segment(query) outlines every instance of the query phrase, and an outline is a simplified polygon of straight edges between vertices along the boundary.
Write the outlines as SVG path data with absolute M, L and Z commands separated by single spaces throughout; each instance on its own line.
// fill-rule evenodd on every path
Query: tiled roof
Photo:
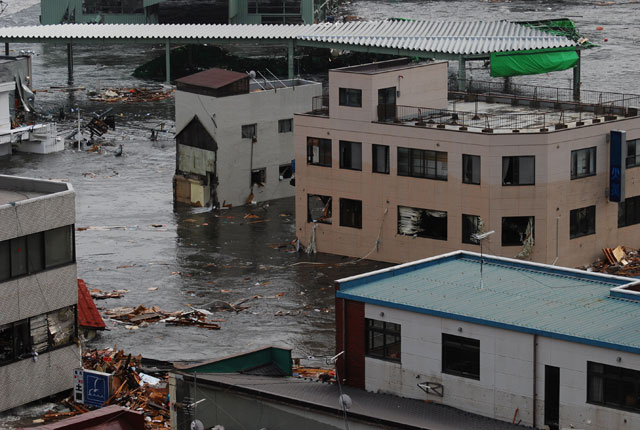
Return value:
M 82 279 L 78 279 L 78 325 L 81 327 L 85 327 L 97 329 L 105 329 L 106 326 L 91 296 L 85 283 Z

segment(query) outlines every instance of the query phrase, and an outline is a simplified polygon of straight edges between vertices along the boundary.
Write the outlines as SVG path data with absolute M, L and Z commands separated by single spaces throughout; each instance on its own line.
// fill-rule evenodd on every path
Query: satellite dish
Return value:
M 249 76 L 251 79 L 255 79 L 256 77 L 256 72 L 252 70 L 249 72 Z
M 190 425 L 190 430 L 204 430 L 204 426 L 202 422 L 201 421 L 196 419 L 197 420 L 192 421 Z
M 346 394 L 341 394 L 339 398 L 339 403 L 341 407 L 345 410 L 349 410 L 351 408 L 352 404 L 352 399 Z

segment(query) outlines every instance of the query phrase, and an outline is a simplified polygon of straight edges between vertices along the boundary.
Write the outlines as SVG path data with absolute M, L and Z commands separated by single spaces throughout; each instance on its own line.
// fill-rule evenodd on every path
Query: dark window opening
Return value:
M 571 151 L 571 179 L 576 179 L 584 177 L 592 176 L 596 174 L 596 147 L 582 149 Z
M 0 365 L 5 364 L 31 356 L 31 344 L 29 326 L 29 320 L 23 320 L 0 326 Z
M 365 354 L 370 357 L 383 359 L 400 362 L 401 360 L 401 325 L 372 319 L 365 319 L 365 340 L 366 338 Z
M 640 371 L 614 366 L 591 362 L 587 362 L 587 402 L 599 405 L 636 411 L 640 411 Z
M 360 142 L 339 141 L 340 153 L 340 169 L 362 170 L 362 146 Z
M 339 88 L 339 103 L 341 106 L 358 107 L 362 107 L 362 90 L 358 89 L 344 88 Z
M 241 134 L 242 138 L 251 139 L 256 139 L 257 137 L 257 124 L 250 124 L 248 125 L 243 125 L 241 129 Z
M 535 185 L 535 156 L 511 156 L 502 158 L 502 185 Z
M 307 164 L 329 167 L 332 165 L 332 158 L 331 149 L 332 143 L 330 139 L 324 139 L 311 137 L 307 137 Z
M 446 373 L 474 379 L 480 379 L 480 340 L 446 334 L 442 334 L 442 372 Z
M 618 227 L 623 227 L 638 224 L 640 224 L 640 195 L 635 197 L 627 198 L 623 202 L 619 203 L 618 208 Z
M 447 240 L 447 212 L 427 209 L 398 206 L 398 234 L 412 236 L 442 240 Z
M 26 236 L 15 238 L 10 240 L 11 254 L 11 276 L 15 277 L 23 275 L 27 273 L 27 259 Z
M 378 145 L 374 144 L 372 147 L 372 172 L 377 173 L 389 174 L 389 146 L 383 145 Z
M 291 179 L 293 176 L 292 164 L 286 164 L 284 165 L 280 165 L 279 168 L 279 180 L 282 181 L 287 179 Z
M 398 175 L 423 178 L 443 180 L 447 180 L 448 158 L 448 154 L 444 152 L 406 148 L 398 147 L 397 151 L 398 157 Z
M 596 205 L 573 210 L 570 211 L 570 237 L 571 239 L 593 234 L 595 234 L 595 227 Z
M 307 222 L 315 222 L 328 224 L 332 223 L 332 196 L 315 195 L 309 194 L 307 200 L 307 211 L 308 213 Z
M 251 172 L 251 182 L 252 186 L 255 185 L 262 187 L 265 185 L 266 181 L 266 168 L 261 168 L 257 169 L 253 169 Z
M 285 133 L 292 132 L 293 130 L 293 119 L 284 119 L 278 121 L 278 132 L 281 133 Z
M 633 167 L 640 166 L 640 148 L 638 144 L 640 143 L 640 139 L 633 140 L 627 141 L 627 148 L 626 167 L 628 168 Z
M 474 234 L 482 233 L 482 221 L 480 216 L 462 214 L 462 243 L 478 245 L 478 241 L 472 238 Z
M 340 198 L 340 226 L 356 228 L 362 228 L 362 201 L 358 200 Z
M 502 246 L 522 246 L 529 237 L 534 238 L 534 232 L 535 222 L 534 217 L 529 217 L 526 216 L 522 217 L 502 217 Z
M 463 154 L 462 158 L 463 166 L 463 170 L 462 174 L 463 178 L 463 183 L 468 184 L 473 184 L 480 185 L 480 176 L 481 160 L 480 156 Z

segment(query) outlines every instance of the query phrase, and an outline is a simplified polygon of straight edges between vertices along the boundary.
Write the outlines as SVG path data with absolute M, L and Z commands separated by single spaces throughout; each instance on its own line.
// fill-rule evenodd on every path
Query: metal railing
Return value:
M 316 115 L 329 116 L 329 95 L 322 95 L 320 96 L 314 96 L 312 99 L 312 111 L 309 113 Z

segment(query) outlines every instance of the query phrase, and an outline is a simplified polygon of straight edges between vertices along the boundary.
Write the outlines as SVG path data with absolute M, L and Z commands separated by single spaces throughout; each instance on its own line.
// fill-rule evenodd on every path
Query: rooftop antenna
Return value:
M 487 238 L 491 235 L 495 233 L 493 230 L 488 232 L 479 234 L 475 233 L 471 235 L 471 238 L 480 244 L 481 248 L 481 257 L 480 280 L 480 287 L 482 290 L 483 286 L 483 265 L 484 261 L 483 252 L 483 243 L 482 241 Z
M 351 408 L 352 404 L 352 399 L 345 393 L 343 393 L 342 388 L 340 381 L 340 376 L 338 371 L 337 362 L 338 358 L 346 352 L 344 350 L 332 357 L 327 360 L 327 364 L 336 365 L 335 372 L 336 370 L 336 381 L 338 385 L 340 395 L 339 396 L 338 401 L 340 406 L 343 411 L 343 417 L 345 428 L 345 430 L 349 430 L 349 427 L 347 415 L 347 410 Z

